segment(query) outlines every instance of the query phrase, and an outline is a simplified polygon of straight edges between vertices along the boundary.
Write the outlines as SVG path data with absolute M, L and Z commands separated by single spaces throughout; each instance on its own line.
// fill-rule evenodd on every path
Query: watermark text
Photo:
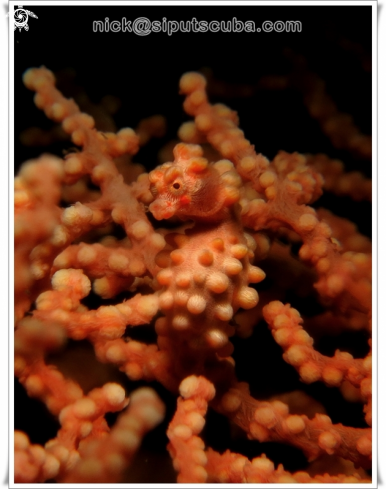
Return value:
M 257 26 L 255 22 L 250 20 L 244 21 L 238 20 L 235 16 L 230 20 L 212 20 L 212 21 L 192 19 L 183 21 L 169 20 L 166 18 L 152 21 L 145 17 L 139 17 L 133 20 L 124 17 L 120 20 L 110 20 L 107 16 L 103 21 L 99 20 L 93 21 L 93 32 L 126 32 L 133 33 L 140 36 L 146 36 L 152 33 L 166 33 L 170 36 L 177 32 L 188 33 L 203 33 L 210 32 L 215 33 L 219 32 L 230 33 L 246 32 L 251 33 L 262 32 L 269 33 L 274 32 L 278 33 L 285 32 L 302 32 L 302 23 L 299 21 L 284 21 L 278 20 L 274 21 L 266 20 Z

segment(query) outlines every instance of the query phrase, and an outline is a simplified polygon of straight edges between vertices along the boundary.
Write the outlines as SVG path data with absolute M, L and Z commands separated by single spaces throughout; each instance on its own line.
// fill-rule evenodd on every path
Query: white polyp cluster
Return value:
M 59 291 L 71 288 L 75 290 L 79 295 L 80 297 L 84 297 L 88 295 L 91 289 L 91 283 L 88 277 L 83 274 L 81 270 L 71 269 L 62 269 L 64 270 L 59 270 L 53 275 L 52 280 L 52 285 L 53 289 Z
M 79 250 L 77 254 L 77 258 L 81 265 L 86 266 L 90 265 L 96 261 L 97 257 L 97 251 L 94 247 L 90 245 L 84 244 Z
M 125 397 L 125 391 L 121 385 L 114 383 L 107 383 L 102 388 L 106 396 L 107 401 L 112 405 L 118 405 L 122 403 L 124 401 Z
M 185 399 L 188 399 L 197 396 L 204 398 L 208 401 L 213 399 L 215 395 L 215 389 L 212 383 L 203 377 L 199 377 L 192 375 L 193 376 L 186 377 L 181 383 L 179 388 L 181 396 Z
M 78 203 L 76 205 L 66 208 L 63 212 L 62 217 L 62 221 L 66 226 L 71 227 L 78 227 L 90 223 L 93 217 L 93 211 L 88 207 L 82 204 Z
M 87 419 L 92 417 L 96 411 L 97 408 L 95 402 L 91 399 L 87 398 L 83 398 L 75 402 L 72 409 L 73 414 L 77 417 L 81 419 Z

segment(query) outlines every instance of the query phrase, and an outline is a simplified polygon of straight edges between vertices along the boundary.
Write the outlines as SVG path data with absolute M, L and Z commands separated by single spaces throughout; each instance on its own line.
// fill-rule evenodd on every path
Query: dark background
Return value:
M 20 133 L 32 126 L 48 128 L 52 125 L 33 104 L 33 94 L 23 86 L 21 79 L 26 69 L 43 65 L 55 72 L 72 69 L 76 76 L 74 83 L 83 88 L 95 104 L 108 94 L 119 97 L 122 105 L 114 118 L 118 127 L 135 127 L 142 118 L 155 114 L 166 115 L 168 123 L 168 133 L 157 144 L 161 146 L 174 137 L 181 122 L 188 120 L 182 109 L 182 98 L 178 93 L 178 81 L 183 72 L 211 68 L 215 79 L 239 88 L 243 85 L 256 87 L 263 76 L 288 74 L 292 67 L 285 53 L 290 50 L 305 57 L 310 70 L 316 72 L 326 83 L 326 89 L 342 112 L 350 113 L 364 134 L 371 134 L 371 7 L 355 6 L 340 7 L 298 6 L 225 6 L 89 6 L 27 6 L 39 19 L 29 18 L 29 31 L 15 31 L 15 168 L 27 159 L 40 155 L 43 148 L 23 146 L 19 140 Z M 241 127 L 258 151 L 272 159 L 279 150 L 327 154 L 331 157 L 341 159 L 349 170 L 359 170 L 371 177 L 371 163 L 334 148 L 304 107 L 301 94 L 294 90 L 280 91 L 255 89 L 249 97 L 242 96 L 241 90 L 220 96 L 209 86 L 210 99 L 214 102 L 223 102 L 239 112 Z M 129 33 L 93 33 L 92 21 L 117 20 L 145 17 L 151 20 L 210 20 L 253 20 L 258 27 L 266 20 L 297 20 L 302 22 L 302 33 L 172 33 L 155 33 L 142 37 Z M 285 392 L 304 387 L 299 381 L 296 372 L 281 359 L 281 352 L 266 328 L 259 328 L 250 340 L 235 339 L 236 355 L 242 381 L 246 372 L 252 372 L 254 391 L 264 397 L 274 392 Z M 207 444 L 217 449 L 231 448 L 252 457 L 264 453 L 289 470 L 300 470 L 307 464 L 301 453 L 289 447 L 255 442 L 226 441 L 230 434 L 227 421 L 211 413 L 206 434 Z M 33 442 L 43 443 L 56 434 L 57 426 L 38 401 L 29 401 L 17 382 L 15 409 L 15 427 L 27 430 Z M 361 406 L 344 402 L 336 389 L 329 389 L 320 383 L 306 387 L 306 391 L 324 404 L 333 420 L 354 426 L 364 426 Z M 364 234 L 371 236 L 371 205 L 326 195 L 320 203 L 355 222 Z M 169 404 L 168 419 L 147 441 L 144 446 L 163 451 L 166 443 L 165 428 L 172 414 L 174 401 L 162 388 L 156 387 Z M 360 357 L 366 352 L 346 338 L 333 339 L 324 346 L 326 354 L 332 354 L 335 348 L 348 349 Z M 142 149 L 135 159 L 151 168 L 156 165 L 155 154 Z M 152 474 L 145 466 L 145 478 L 139 482 L 167 482 L 169 475 Z M 62 142 L 45 149 L 62 156 L 64 151 L 72 146 L 71 142 Z M 356 335 L 357 345 L 365 345 L 365 337 Z
M 117 118 L 118 126 L 134 125 L 142 118 L 158 112 L 168 117 L 171 135 L 184 118 L 178 93 L 178 80 L 183 73 L 200 69 L 204 67 L 211 68 L 216 79 L 231 83 L 256 85 L 262 76 L 288 73 L 292 67 L 283 53 L 288 49 L 305 56 L 310 69 L 317 72 L 326 82 L 328 91 L 343 112 L 349 112 L 364 132 L 371 133 L 371 65 L 367 62 L 366 71 L 361 68 L 371 57 L 371 7 L 321 7 L 315 6 L 291 7 L 225 6 L 164 6 L 154 7 L 75 6 L 59 7 L 28 6 L 39 18 L 29 18 L 29 31 L 15 31 L 15 111 L 16 133 L 36 122 L 37 111 L 31 109 L 31 93 L 23 87 L 21 80 L 23 72 L 30 67 L 43 65 L 55 72 L 71 67 L 76 71 L 77 81 L 96 102 L 109 93 L 118 97 L 123 103 Z M 336 156 L 325 138 L 318 138 L 312 134 L 318 125 L 307 119 L 299 94 L 292 93 L 286 98 L 279 92 L 264 91 L 244 100 L 225 100 L 228 104 L 239 111 L 242 127 L 260 151 L 272 158 L 280 148 L 287 151 L 312 152 L 327 150 L 330 156 Z M 93 32 L 92 20 L 116 20 L 146 17 L 150 20 L 189 20 L 194 17 L 198 20 L 253 20 L 258 27 L 266 20 L 299 20 L 302 24 L 302 33 L 175 33 L 170 36 L 163 32 L 141 37 L 133 33 Z M 24 155 L 21 148 L 16 144 L 16 163 L 20 163 Z

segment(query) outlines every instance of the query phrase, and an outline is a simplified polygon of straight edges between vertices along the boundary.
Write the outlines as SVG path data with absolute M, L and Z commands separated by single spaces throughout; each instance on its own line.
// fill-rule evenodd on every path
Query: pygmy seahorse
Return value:
M 229 356 L 234 349 L 229 339 L 235 332 L 235 324 L 232 319 L 238 308 L 251 309 L 258 303 L 258 292 L 253 288 L 248 287 L 248 283 L 258 283 L 266 276 L 261 269 L 251 264 L 256 246 L 254 239 L 243 231 L 238 203 L 242 181 L 230 160 L 221 160 L 213 164 L 208 163 L 200 146 L 181 143 L 174 148 L 175 161 L 164 164 L 149 173 L 150 189 L 155 199 L 148 207 L 155 218 L 159 220 L 176 217 L 181 220 L 193 222 L 192 226 L 187 225 L 183 231 L 170 233 L 165 236 L 168 247 L 159 254 L 156 260 L 161 269 L 155 278 L 161 288 L 159 297 L 160 307 L 165 316 L 156 321 L 159 349 L 178 351 L 186 362 L 216 354 L 219 358 Z

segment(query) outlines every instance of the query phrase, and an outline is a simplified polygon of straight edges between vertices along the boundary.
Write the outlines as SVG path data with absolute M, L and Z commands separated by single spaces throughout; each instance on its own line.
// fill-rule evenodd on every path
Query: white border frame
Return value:
M 383 26 L 379 28 L 379 46 L 386 46 L 385 0 L 378 6 L 376 0 L 356 1 L 284 1 L 280 0 L 262 1 L 209 0 L 165 1 L 143 0 L 123 1 L 93 0 L 89 1 L 79 0 L 18 1 L 12 0 L 8 4 L 10 13 L 15 6 L 22 4 L 23 7 L 57 5 L 87 6 L 100 5 L 112 6 L 195 5 L 231 5 L 286 6 L 290 5 L 303 6 L 328 6 L 371 5 L 373 17 L 373 51 L 372 55 L 373 81 L 372 125 L 373 129 L 373 174 L 378 176 L 377 183 L 386 181 L 386 151 L 384 138 L 380 138 L 381 147 L 378 154 L 377 130 L 382 127 L 382 133 L 386 133 L 385 100 L 384 88 L 386 84 L 385 64 L 386 54 L 383 49 L 379 71 L 381 78 L 379 100 L 377 99 L 378 75 L 378 34 L 377 29 L 378 19 Z M 8 189 L 2 188 L 0 195 L 3 200 L 0 208 L 3 212 L 6 207 L 6 196 L 8 192 L 8 208 L 10 213 L 13 206 L 13 173 L 10 169 L 14 163 L 13 146 L 14 140 L 14 33 L 12 16 L 10 14 L 8 24 L 9 85 L 7 90 L 6 77 L 2 77 L 1 85 L 2 107 L 9 105 L 9 119 L 8 146 L 6 139 L 6 117 L 1 117 L 1 148 L 8 148 L 9 153 L 8 182 Z M 386 209 L 386 192 L 380 192 L 378 201 L 377 185 L 373 185 L 373 212 L 372 221 L 374 234 L 373 241 L 373 256 L 378 258 L 373 261 L 373 310 L 377 315 L 378 307 L 377 298 L 378 292 L 377 281 L 384 292 L 384 275 L 378 272 L 379 268 L 386 272 L 386 256 L 378 255 L 378 237 L 384 244 L 385 232 L 384 227 L 377 228 L 378 221 L 377 202 L 380 209 Z M 381 428 L 384 436 L 386 423 L 382 414 L 373 431 L 373 482 L 369 484 L 312 484 L 316 488 L 333 488 L 338 489 L 342 487 L 357 488 L 362 486 L 371 488 L 383 485 L 378 461 L 378 435 Z M 377 368 L 378 362 L 377 353 L 380 343 L 385 346 L 385 329 L 386 317 L 385 310 L 380 310 L 378 320 L 382 329 L 374 328 L 373 366 L 373 419 L 377 420 Z M 13 355 L 8 354 L 9 390 L 10 405 L 9 417 L 1 411 L 3 420 L 9 418 L 9 445 L 4 451 L 2 445 L 1 460 L 6 460 L 10 457 L 9 469 L 13 468 Z M 69 487 L 73 489 L 77 487 L 88 488 L 139 487 L 144 488 L 163 487 L 167 488 L 172 484 L 54 484 L 60 488 Z M 13 337 L 11 333 L 13 326 L 13 297 L 8 292 L 8 284 L 2 284 L 3 288 L 0 295 L 3 302 L 2 312 L 9 306 L 10 325 L 9 334 L 9 351 L 13 352 Z M 174 484 L 180 488 L 223 487 L 236 488 L 237 484 Z M 13 220 L 10 216 L 8 245 L 9 267 L 13 265 Z M 243 484 L 242 487 L 271 487 L 280 488 L 305 487 L 305 484 Z M 8 487 L 25 489 L 47 487 L 47 484 L 16 484 L 10 481 Z M 5 351 L 0 354 L 2 372 L 7 371 Z M 0 44 L 2 51 L 2 59 L 6 59 L 7 42 L 4 38 Z M 380 354 L 379 372 L 386 368 L 385 355 Z M 13 268 L 9 268 L 9 290 L 13 289 Z M 379 399 L 386 409 L 384 390 L 379 392 Z M 6 269 L 2 260 L 1 276 L 6 277 Z M 6 483 L 8 467 L 6 467 L 5 475 L 0 481 Z M 382 443 L 383 460 L 386 460 L 386 452 Z M 7 342 L 4 338 L 1 344 L 4 350 Z M 378 100 L 383 110 L 378 113 Z M 377 160 L 384 163 L 377 168 Z M 6 178 L 1 180 L 5 188 Z M 2 392 L 6 389 L 2 381 Z M 3 13 L 8 8 L 4 5 Z M 5 432 L 1 438 L 6 439 Z M 380 124 L 378 129 L 378 115 Z M 379 250 L 383 251 L 382 244 Z M 6 217 L 4 212 L 4 223 Z

